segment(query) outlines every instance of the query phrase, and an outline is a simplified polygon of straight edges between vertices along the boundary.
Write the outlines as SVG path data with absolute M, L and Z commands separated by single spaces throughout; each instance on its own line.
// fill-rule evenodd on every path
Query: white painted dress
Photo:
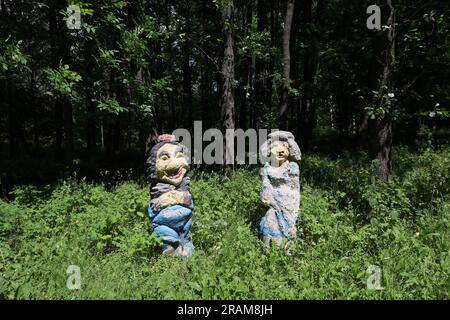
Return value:
M 261 198 L 270 201 L 266 213 L 260 223 L 260 233 L 266 241 L 272 239 L 280 245 L 284 239 L 290 240 L 296 236 L 296 224 L 299 214 L 300 196 L 299 165 L 295 162 L 290 162 L 286 165 L 278 167 L 271 166 L 267 162 L 260 172 L 262 180 L 262 185 Z

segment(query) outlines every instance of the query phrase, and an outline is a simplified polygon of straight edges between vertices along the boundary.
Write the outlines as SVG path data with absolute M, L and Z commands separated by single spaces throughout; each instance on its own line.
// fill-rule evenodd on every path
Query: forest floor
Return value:
M 302 185 L 300 216 L 298 224 L 299 235 L 294 244 L 291 257 L 278 250 L 265 248 L 258 239 L 258 224 L 262 214 L 259 204 L 260 183 L 257 168 L 240 169 L 225 174 L 194 170 L 191 185 L 195 203 L 192 232 L 196 252 L 191 259 L 168 258 L 160 255 L 158 242 L 146 213 L 149 198 L 147 186 L 135 181 L 122 181 L 114 186 L 77 179 L 68 179 L 45 187 L 23 186 L 15 188 L 8 199 L 0 200 L 0 299 L 450 299 L 450 151 L 448 147 L 433 151 L 409 152 L 407 148 L 399 147 L 395 151 L 395 176 L 388 182 L 372 178 L 373 167 L 364 155 L 345 155 L 333 160 L 323 156 L 306 155 L 301 163 Z M 69 290 L 67 270 L 70 265 L 79 266 L 81 290 Z

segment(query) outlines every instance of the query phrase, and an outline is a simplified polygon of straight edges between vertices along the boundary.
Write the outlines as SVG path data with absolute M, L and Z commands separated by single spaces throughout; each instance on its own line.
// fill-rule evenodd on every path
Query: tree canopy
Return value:
M 283 1 L 256 0 L 250 1 L 231 0 L 211 1 L 202 0 L 162 1 L 140 0 L 61 1 L 2 0 L 0 8 L 0 131 L 1 155 L 13 159 L 25 156 L 52 158 L 69 167 L 94 153 L 113 155 L 133 149 L 143 155 L 158 133 L 172 132 L 176 128 L 192 129 L 194 120 L 201 120 L 204 128 L 277 128 L 293 131 L 303 150 L 326 150 L 351 147 L 367 150 L 372 159 L 379 159 L 380 165 L 377 175 L 387 178 L 391 171 L 391 147 L 393 143 L 417 143 L 430 146 L 441 137 L 448 137 L 450 86 L 449 22 L 450 4 L 444 1 L 416 1 L 387 0 L 379 1 L 381 30 L 368 28 L 370 1 L 287 0 Z M 72 5 L 79 8 L 80 28 L 71 28 L 74 17 L 68 8 Z

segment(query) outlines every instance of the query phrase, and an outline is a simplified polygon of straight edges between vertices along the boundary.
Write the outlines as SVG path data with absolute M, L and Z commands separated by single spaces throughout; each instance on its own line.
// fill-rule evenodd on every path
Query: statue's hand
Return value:
M 264 198 L 261 199 L 261 200 L 264 205 L 269 206 L 270 205 L 270 201 L 268 199 Z
M 161 208 L 164 208 L 172 205 L 179 204 L 183 204 L 184 202 L 184 192 L 177 191 L 173 190 L 165 193 L 161 195 L 158 199 L 159 204 Z
M 152 199 L 151 202 L 151 206 L 152 210 L 157 212 L 161 210 L 161 207 L 158 199 Z

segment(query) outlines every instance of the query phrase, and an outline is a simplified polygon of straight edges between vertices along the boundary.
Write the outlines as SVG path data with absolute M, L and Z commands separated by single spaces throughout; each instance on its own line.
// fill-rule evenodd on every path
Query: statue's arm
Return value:
M 164 193 L 156 199 L 152 200 L 154 204 L 154 209 L 158 210 L 158 211 L 164 208 L 178 204 L 181 205 L 188 207 L 192 207 L 193 203 L 192 202 L 192 197 L 189 191 L 179 191 L 173 190 L 168 192 Z
M 290 174 L 295 177 L 299 177 L 300 175 L 300 171 L 299 166 L 296 162 L 292 162 L 288 165 L 290 165 Z
M 269 178 L 265 167 L 263 167 L 260 172 L 260 174 L 262 181 L 262 188 L 260 196 L 261 201 L 264 205 L 268 206 L 272 204 L 273 204 L 273 188 Z

